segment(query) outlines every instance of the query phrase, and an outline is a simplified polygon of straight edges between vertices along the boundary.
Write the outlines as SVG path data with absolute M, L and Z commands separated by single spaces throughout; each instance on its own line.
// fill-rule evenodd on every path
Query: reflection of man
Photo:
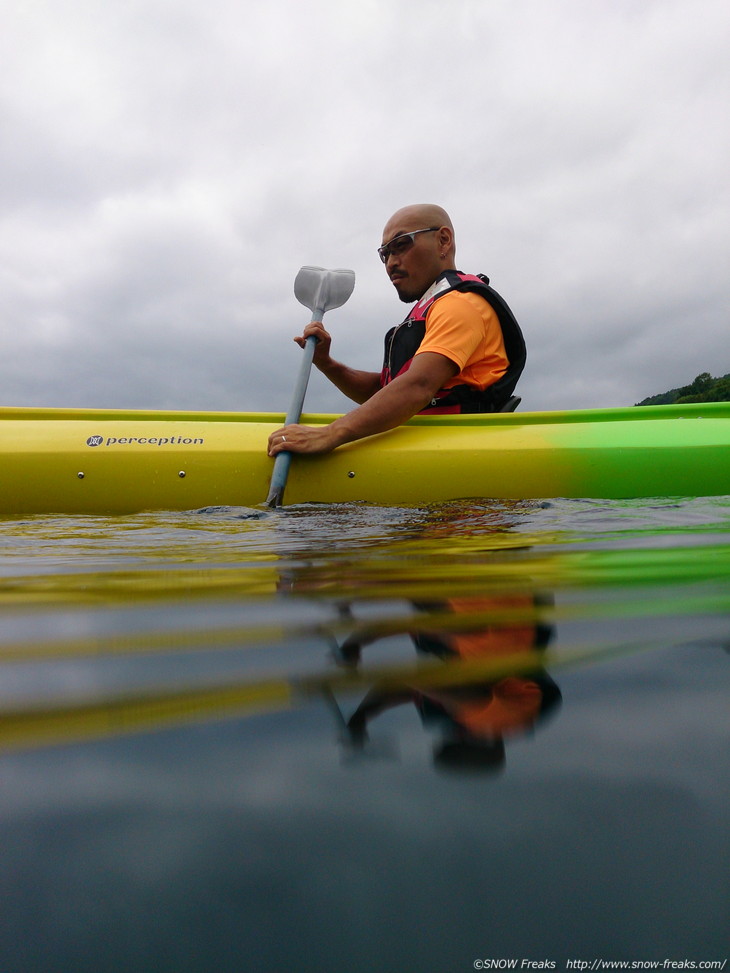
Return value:
M 374 688 L 367 694 L 347 723 L 353 745 L 363 745 L 367 738 L 367 726 L 380 712 L 407 703 L 414 703 L 425 726 L 439 731 L 440 739 L 433 752 L 436 766 L 487 770 L 501 768 L 505 761 L 505 739 L 515 734 L 528 732 L 561 702 L 560 689 L 540 665 L 528 672 L 518 672 L 487 681 L 480 679 L 424 689 L 405 686 L 385 691 Z M 451 599 L 447 602 L 416 606 L 423 610 L 455 613 L 513 612 L 524 617 L 525 621 L 488 625 L 469 630 L 452 630 L 418 631 L 412 637 L 419 652 L 446 660 L 467 662 L 492 657 L 501 659 L 545 648 L 553 634 L 551 629 L 530 619 L 534 611 L 535 599 L 525 594 L 497 598 Z M 352 665 L 358 662 L 362 640 L 344 643 L 341 651 L 342 659 Z
M 379 254 L 402 302 L 418 302 L 402 324 L 388 332 L 383 370 L 379 373 L 355 370 L 330 357 L 331 338 L 319 321 L 309 324 L 297 341 L 302 346 L 310 334 L 318 338 L 313 362 L 339 390 L 360 406 L 326 426 L 312 427 L 290 424 L 275 431 L 269 439 L 269 456 L 284 450 L 305 453 L 325 453 L 340 445 L 396 427 L 419 412 L 492 412 L 504 408 L 526 363 L 522 334 L 507 304 L 479 277 L 457 273 L 455 237 L 450 217 L 441 207 L 424 203 L 398 210 L 385 226 Z

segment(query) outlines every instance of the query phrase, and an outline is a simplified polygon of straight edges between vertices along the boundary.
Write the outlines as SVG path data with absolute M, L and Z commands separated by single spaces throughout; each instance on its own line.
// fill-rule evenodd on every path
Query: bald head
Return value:
M 399 232 L 408 232 L 413 230 L 432 226 L 449 228 L 453 235 L 453 226 L 447 212 L 440 206 L 433 204 L 414 204 L 399 209 L 387 222 L 383 236 L 384 242 L 391 238 Z M 389 227 L 398 227 L 394 232 L 389 232 Z
M 389 219 L 384 228 L 382 242 L 384 247 L 400 235 L 418 232 L 407 249 L 396 255 L 391 252 L 386 258 L 386 270 L 402 301 L 407 302 L 418 299 L 435 280 L 446 270 L 455 269 L 455 240 L 453 227 L 448 213 L 441 207 L 434 204 L 415 204 L 401 208 Z M 422 232 L 433 229 L 434 233 Z

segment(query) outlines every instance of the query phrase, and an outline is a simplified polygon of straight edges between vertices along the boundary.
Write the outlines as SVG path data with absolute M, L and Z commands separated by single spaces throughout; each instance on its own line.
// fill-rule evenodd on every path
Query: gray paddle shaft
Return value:
M 329 270 L 319 267 L 303 266 L 295 278 L 294 291 L 298 300 L 312 311 L 311 321 L 321 321 L 326 311 L 342 306 L 349 298 L 355 286 L 355 271 L 343 269 Z M 290 407 L 285 420 L 286 425 L 300 421 L 316 343 L 316 339 L 311 336 L 306 339 L 302 361 L 293 393 Z M 268 496 L 265 502 L 268 507 L 281 506 L 290 466 L 291 452 L 283 451 L 276 456 Z

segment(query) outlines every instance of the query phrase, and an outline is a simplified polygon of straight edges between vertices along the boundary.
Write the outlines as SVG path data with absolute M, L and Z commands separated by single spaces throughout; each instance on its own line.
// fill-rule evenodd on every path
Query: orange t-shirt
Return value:
M 506 355 L 503 337 L 497 314 L 489 303 L 478 294 L 453 290 L 438 298 L 427 311 L 425 325 L 425 336 L 416 353 L 431 352 L 441 354 L 455 363 L 461 369 L 452 379 L 445 383 L 446 388 L 465 384 L 484 389 L 493 384 L 506 372 L 509 363 Z

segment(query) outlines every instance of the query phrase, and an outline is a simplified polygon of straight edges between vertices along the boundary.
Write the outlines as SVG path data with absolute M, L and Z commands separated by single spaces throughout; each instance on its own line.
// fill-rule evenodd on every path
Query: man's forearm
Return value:
M 378 373 L 369 372 L 353 369 L 333 359 L 329 359 L 329 361 L 320 365 L 315 362 L 318 368 L 327 378 L 333 384 L 350 399 L 358 403 L 364 403 L 379 390 L 380 384 Z
M 336 420 L 328 427 L 337 445 L 339 445 L 392 429 L 406 421 L 428 404 L 431 396 L 431 390 L 420 383 L 412 381 L 407 376 L 403 376 L 378 391 L 357 408 Z

